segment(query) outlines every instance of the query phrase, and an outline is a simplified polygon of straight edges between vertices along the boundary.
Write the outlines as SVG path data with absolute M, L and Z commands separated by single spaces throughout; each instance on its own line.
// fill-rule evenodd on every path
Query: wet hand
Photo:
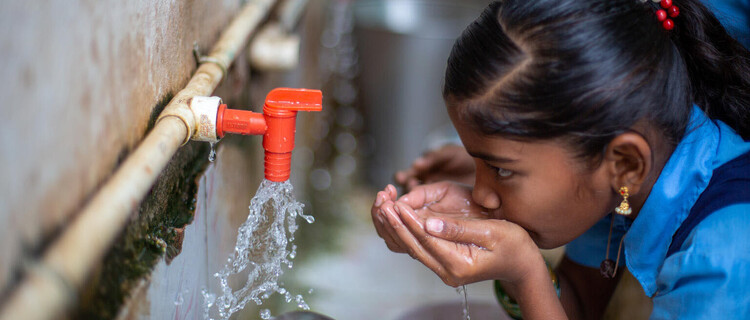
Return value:
M 398 199 L 398 202 L 402 203 L 413 209 L 417 214 L 424 215 L 484 219 L 488 218 L 488 214 L 485 209 L 472 201 L 472 189 L 470 186 L 448 181 L 416 186 L 409 192 Z
M 371 217 L 377 233 L 385 242 L 388 248 L 392 251 L 399 253 L 405 253 L 406 251 L 405 246 L 400 239 L 394 237 L 392 230 L 388 230 L 389 226 L 386 219 L 386 214 L 391 214 L 395 215 L 394 203 L 397 197 L 397 191 L 395 187 L 389 184 L 385 189 L 377 193 L 374 203 L 371 209 Z
M 471 187 L 447 181 L 426 185 L 420 185 L 410 192 L 398 199 L 398 201 L 406 204 L 420 212 L 434 216 L 453 216 L 467 218 L 487 218 L 487 213 L 483 212 L 481 207 L 471 201 Z M 392 251 L 400 253 L 407 253 L 407 246 L 398 235 L 398 231 L 394 229 L 394 225 L 388 222 L 389 218 L 399 220 L 396 203 L 398 195 L 396 188 L 392 185 L 388 185 L 385 189 L 378 193 L 371 209 L 371 217 L 377 233 L 385 241 L 388 248 Z
M 520 284 L 530 277 L 529 270 L 536 270 L 538 266 L 545 264 L 538 248 L 525 229 L 507 220 L 490 219 L 484 220 L 428 217 L 423 224 L 424 228 L 420 229 L 418 219 L 407 210 L 401 219 L 419 242 L 434 259 L 441 264 L 439 268 L 445 270 L 442 274 L 437 273 L 445 283 L 453 286 L 480 281 L 497 279 L 509 284 Z
M 418 185 L 447 180 L 468 184 L 473 184 L 475 171 L 473 159 L 462 146 L 450 144 L 437 149 L 431 150 L 413 162 L 410 168 L 397 172 L 394 177 L 395 181 L 409 191 Z
M 531 239 L 527 231 L 515 224 L 504 220 L 491 219 L 481 212 L 473 209 L 482 208 L 471 202 L 467 205 L 465 201 L 470 194 L 470 189 L 456 184 L 448 183 L 440 183 L 417 188 L 394 203 L 395 214 L 386 214 L 388 224 L 385 228 L 393 239 L 401 244 L 401 248 L 432 270 L 448 285 L 455 286 L 485 280 L 498 279 L 508 283 L 520 283 L 529 277 L 529 270 L 537 270 L 539 265 L 543 265 L 543 260 L 537 247 Z

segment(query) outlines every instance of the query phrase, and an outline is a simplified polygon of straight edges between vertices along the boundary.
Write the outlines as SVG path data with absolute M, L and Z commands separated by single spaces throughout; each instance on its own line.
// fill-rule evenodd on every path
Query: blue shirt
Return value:
M 620 239 L 624 236 L 623 253 L 620 259 L 639 282 L 648 296 L 653 298 L 654 306 L 651 319 L 750 319 L 750 204 L 735 204 L 714 212 L 696 226 L 676 254 L 665 257 L 673 235 L 708 184 L 714 169 L 750 150 L 750 142 L 746 142 L 733 130 L 721 121 L 711 120 L 698 108 L 694 107 L 687 133 L 668 160 L 635 221 L 616 215 L 609 255 L 615 260 Z M 605 255 L 610 220 L 609 216 L 566 246 L 566 254 L 571 260 L 586 266 L 598 268 Z

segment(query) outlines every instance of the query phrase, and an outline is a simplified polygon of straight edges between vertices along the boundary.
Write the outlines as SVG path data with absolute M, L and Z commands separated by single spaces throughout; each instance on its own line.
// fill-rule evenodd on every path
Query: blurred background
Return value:
M 424 151 L 455 139 L 441 96 L 445 62 L 453 42 L 463 28 L 479 15 L 489 1 L 409 0 L 307 0 L 291 32 L 300 41 L 298 62 L 281 70 L 261 65 L 245 50 L 239 54 L 215 94 L 231 107 L 259 111 L 267 92 L 276 87 L 302 87 L 324 91 L 323 113 L 299 113 L 291 179 L 297 197 L 317 222 L 302 225 L 297 234 L 298 252 L 294 267 L 283 276 L 284 286 L 304 296 L 313 311 L 338 319 L 459 319 L 463 297 L 408 255 L 390 253 L 371 225 L 369 210 L 376 192 L 392 181 L 394 171 L 405 168 Z M 153 126 L 158 115 L 179 90 L 185 86 L 197 66 L 193 51 L 206 54 L 240 7 L 253 0 L 117 1 L 45 1 L 6 0 L 0 3 L 1 95 L 4 101 L 0 115 L 0 310 L 49 246 L 113 174 Z M 209 143 L 191 141 L 177 152 L 100 263 L 81 288 L 70 288 L 71 304 L 62 318 L 87 319 L 202 319 L 202 289 L 218 290 L 214 276 L 234 247 L 238 227 L 247 217 L 249 203 L 263 177 L 263 155 L 260 136 L 227 136 L 216 147 L 216 160 L 209 162 Z M 472 319 L 498 319 L 503 314 L 494 298 L 490 282 L 468 285 Z M 297 309 L 276 294 L 262 306 L 276 315 Z M 619 312 L 617 301 L 607 317 L 632 319 L 648 314 L 648 307 Z M 259 307 L 247 306 L 235 319 L 257 319 Z M 617 299 L 640 302 L 634 293 L 618 293 Z M 554 262 L 562 250 L 544 253 Z

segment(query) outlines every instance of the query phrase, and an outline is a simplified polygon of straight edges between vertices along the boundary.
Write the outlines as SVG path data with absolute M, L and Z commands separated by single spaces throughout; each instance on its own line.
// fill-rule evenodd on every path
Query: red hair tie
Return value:
M 658 20 L 662 23 L 663 28 L 667 30 L 672 30 L 674 27 L 674 21 L 668 17 L 674 18 L 679 16 L 679 9 L 677 6 L 673 5 L 672 0 L 651 0 L 654 2 L 658 2 L 662 8 L 656 11 L 656 15 Z

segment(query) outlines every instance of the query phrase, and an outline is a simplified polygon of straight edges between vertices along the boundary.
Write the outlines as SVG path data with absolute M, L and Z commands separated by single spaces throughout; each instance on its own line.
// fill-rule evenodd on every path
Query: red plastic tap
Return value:
M 226 105 L 221 104 L 218 111 L 216 128 L 217 136 L 221 138 L 227 133 L 234 133 L 246 135 L 256 135 L 263 134 L 263 145 L 265 152 L 265 178 L 271 181 L 280 182 L 288 180 L 290 175 L 291 159 L 291 153 L 294 147 L 294 142 L 297 111 L 322 111 L 322 92 L 318 90 L 283 88 L 275 88 L 267 95 L 262 114 L 241 110 L 227 109 Z

